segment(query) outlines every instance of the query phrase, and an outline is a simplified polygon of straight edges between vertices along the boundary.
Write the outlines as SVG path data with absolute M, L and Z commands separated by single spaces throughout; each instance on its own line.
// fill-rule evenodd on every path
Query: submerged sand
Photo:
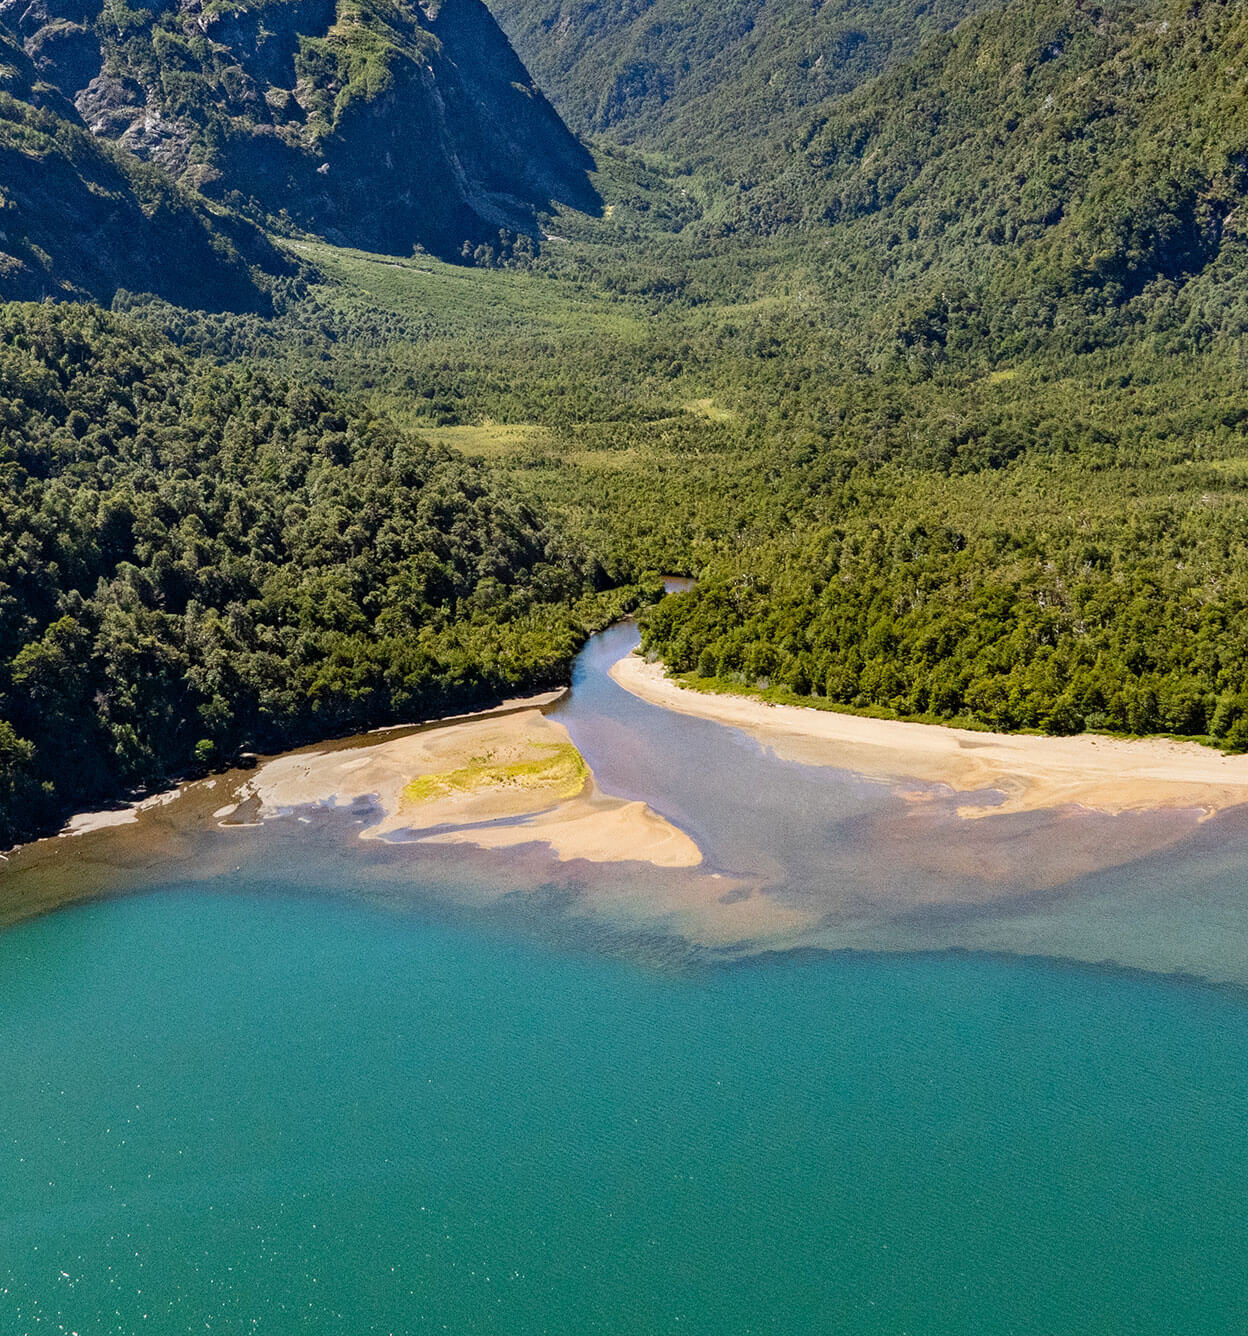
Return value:
M 1012 736 L 886 721 L 691 691 L 633 654 L 614 665 L 612 675 L 622 686 L 657 705 L 741 729 L 782 758 L 885 782 L 895 795 L 862 809 L 827 846 L 827 862 L 809 867 L 780 850 L 739 850 L 725 860 L 710 818 L 705 857 L 695 840 L 646 804 L 603 793 L 566 729 L 543 713 L 551 697 L 511 702 L 492 712 L 310 746 L 117 810 L 75 820 L 65 833 L 91 832 L 88 840 L 47 840 L 17 851 L 3 867 L 0 925 L 90 895 L 215 874 L 264 840 L 259 828 L 271 817 L 287 816 L 280 847 L 302 850 L 310 808 L 337 809 L 347 819 L 331 828 L 357 831 L 372 844 L 368 865 L 377 879 L 392 863 L 377 842 L 402 843 L 441 866 L 483 869 L 482 896 L 516 885 L 567 898 L 568 911 L 726 947 L 748 942 L 796 946 L 841 923 L 931 910 L 947 904 L 984 906 L 1071 884 L 1081 876 L 1165 849 L 1203 829 L 1211 839 L 1235 813 L 1200 828 L 1203 816 L 1248 803 L 1248 759 L 1161 740 Z M 477 851 L 466 860 L 448 845 Z
M 1167 808 L 1201 809 L 1206 815 L 1248 802 L 1248 756 L 1228 756 L 1197 744 L 1158 739 L 1124 740 L 1089 734 L 1067 737 L 1013 735 L 871 718 L 796 706 L 775 705 L 750 697 L 698 692 L 667 677 L 664 668 L 633 653 L 614 663 L 609 673 L 620 686 L 654 705 L 742 729 L 785 760 L 840 768 L 895 785 L 901 796 L 919 802 L 930 794 L 904 787 L 907 781 L 944 786 L 966 796 L 957 813 L 964 817 L 997 816 L 1073 806 L 1113 815 Z
M 693 840 L 643 803 L 603 795 L 565 729 L 534 708 L 500 715 L 458 721 L 450 725 L 340 750 L 309 750 L 280 756 L 265 763 L 241 788 L 234 803 L 216 813 L 221 820 L 237 822 L 240 810 L 259 820 L 310 805 L 345 807 L 367 802 L 371 822 L 361 833 L 363 838 L 397 838 L 420 843 L 461 843 L 494 850 L 535 843 L 546 844 L 559 860 L 583 859 L 595 862 L 643 861 L 664 868 L 689 868 L 701 863 L 701 853 Z

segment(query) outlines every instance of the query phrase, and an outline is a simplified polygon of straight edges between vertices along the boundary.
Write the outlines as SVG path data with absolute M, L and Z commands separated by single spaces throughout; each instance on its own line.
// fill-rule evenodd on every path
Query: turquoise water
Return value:
M 665 972 L 425 914 L 284 894 L 242 874 L 229 885 L 80 906 L 0 936 L 0 1043 L 7 1060 L 0 1118 L 0 1323 L 4 1332 L 245 1332 L 748 1333 L 1233 1333 L 1248 1330 L 1248 1009 L 1241 994 L 1137 975 L 984 955 L 845 955 Z
M 652 708 L 616 687 L 606 670 L 637 638 L 625 625 L 594 639 L 577 661 L 572 698 L 557 711 L 608 793 L 643 799 L 696 836 L 708 865 L 692 872 L 556 864 L 536 846 L 496 854 L 356 840 L 364 807 L 311 810 L 255 828 L 148 824 L 93 855 L 131 895 L 61 911 L 0 933 L 0 1333 L 457 1333 L 747 1336 L 1248 1336 L 1248 813 L 1113 819 L 1072 813 L 959 822 L 956 796 L 933 791 L 920 804 L 840 771 L 786 763 L 734 730 Z

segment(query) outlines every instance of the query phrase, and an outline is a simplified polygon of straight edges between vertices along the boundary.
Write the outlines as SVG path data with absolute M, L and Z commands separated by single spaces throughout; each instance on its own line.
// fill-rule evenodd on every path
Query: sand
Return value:
M 944 786 L 966 797 L 957 814 L 969 818 L 1075 806 L 1111 815 L 1167 808 L 1200 809 L 1205 815 L 1248 802 L 1248 756 L 1228 756 L 1197 744 L 1157 739 L 1124 740 L 1089 734 L 1061 737 L 1002 734 L 870 718 L 797 706 L 773 705 L 751 697 L 697 692 L 667 677 L 661 664 L 648 663 L 634 652 L 614 664 L 610 674 L 620 686 L 652 704 L 741 729 L 784 759 L 844 769 L 892 784 L 900 795 L 918 803 L 931 795 L 920 788 L 906 788 L 907 782 Z
M 154 808 L 164 806 L 178 799 L 183 792 L 179 787 L 119 807 L 75 814 L 60 833 L 60 837 L 75 837 L 138 822 L 141 814 Z
M 565 729 L 534 708 L 500 715 L 475 718 L 379 741 L 366 740 L 348 749 L 311 749 L 280 756 L 265 763 L 239 790 L 237 805 L 217 812 L 225 823 L 243 807 L 255 821 L 310 805 L 349 806 L 362 803 L 369 816 L 362 838 L 400 838 L 417 842 L 470 844 L 493 850 L 535 843 L 547 845 L 560 860 L 584 859 L 594 862 L 643 861 L 662 868 L 695 868 L 703 856 L 694 841 L 644 804 L 602 794 Z

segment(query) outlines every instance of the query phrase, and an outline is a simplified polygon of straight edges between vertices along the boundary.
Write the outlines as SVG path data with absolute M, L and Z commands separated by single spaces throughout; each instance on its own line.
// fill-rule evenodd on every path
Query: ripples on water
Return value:
M 0 1308 L 8 1331 L 157 1331 L 603 1333 L 994 1333 L 1168 1336 L 1243 1331 L 1248 1035 L 1238 997 L 1151 979 L 977 956 L 848 956 L 730 968 L 654 968 L 526 943 L 506 925 L 457 927 L 436 918 L 284 896 L 252 872 L 227 895 L 201 888 L 72 909 L 0 936 L 0 1040 L 7 1055 L 0 1157 Z

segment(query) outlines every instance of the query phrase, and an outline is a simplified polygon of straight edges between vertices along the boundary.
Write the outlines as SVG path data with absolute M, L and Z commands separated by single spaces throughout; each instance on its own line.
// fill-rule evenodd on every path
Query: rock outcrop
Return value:
M 268 0 L 231 7 L 212 0 L 155 0 L 150 9 L 128 9 L 122 0 L 0 0 L 0 19 L 16 30 L 39 77 L 70 99 L 92 133 L 166 169 L 182 183 L 259 220 L 283 219 L 336 242 L 394 253 L 409 253 L 416 244 L 441 254 L 457 254 L 463 243 L 496 239 L 499 229 L 534 233 L 539 212 L 558 202 L 593 210 L 598 202 L 587 175 L 593 161 L 536 87 L 481 0 Z
M 140 162 L 88 133 L 71 101 L 41 77 L 39 69 L 15 42 L 0 32 L 0 300 L 86 299 L 109 303 L 119 289 L 153 293 L 183 305 L 208 309 L 254 310 L 268 305 L 272 278 L 293 268 L 255 226 L 215 210 L 182 189 L 160 167 Z M 62 47 L 46 38 L 35 47 Z

